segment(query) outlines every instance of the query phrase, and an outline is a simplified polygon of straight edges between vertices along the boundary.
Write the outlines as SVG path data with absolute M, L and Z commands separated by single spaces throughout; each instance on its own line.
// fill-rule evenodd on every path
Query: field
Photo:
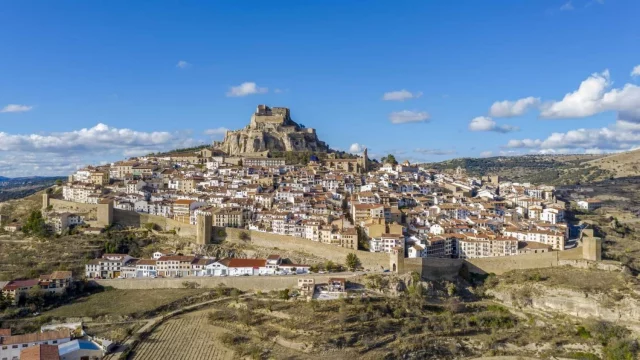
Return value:
M 611 155 L 597 159 L 588 162 L 589 165 L 596 166 L 609 171 L 615 174 L 615 177 L 620 177 L 635 176 L 640 174 L 640 150 L 630 151 Z
M 485 302 L 465 303 L 458 297 L 431 298 L 418 296 L 415 287 L 399 298 L 370 297 L 327 301 L 283 301 L 281 293 L 266 294 L 218 303 L 193 313 L 179 316 L 159 326 L 140 342 L 134 351 L 132 359 L 217 359 L 238 358 L 271 359 L 392 359 L 400 358 L 448 359 L 487 355 L 572 356 L 575 346 L 593 354 L 599 351 L 597 342 L 576 335 L 576 322 L 559 319 L 535 319 L 514 315 L 501 306 Z M 545 344 L 550 342 L 557 344 L 540 351 L 536 344 Z
M 181 300 L 194 296 L 209 293 L 205 290 L 197 289 L 160 289 L 140 291 L 141 290 L 122 290 L 110 289 L 103 292 L 92 295 L 78 300 L 71 304 L 62 306 L 46 312 L 42 315 L 57 318 L 80 317 L 97 317 L 107 315 L 111 316 L 130 317 L 138 318 L 146 315 L 154 310 L 174 303 Z
M 217 360 L 234 359 L 234 352 L 224 347 L 215 337 L 225 331 L 208 324 L 207 317 L 209 311 L 202 310 L 172 318 L 154 330 L 151 335 L 140 343 L 130 359 L 137 360 L 171 359 L 180 360 L 193 360 L 206 359 Z

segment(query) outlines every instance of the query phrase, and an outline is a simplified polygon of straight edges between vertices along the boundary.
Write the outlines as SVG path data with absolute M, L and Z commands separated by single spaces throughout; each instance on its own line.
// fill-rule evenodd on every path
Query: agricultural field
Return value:
M 138 290 L 107 289 L 106 291 L 94 294 L 84 298 L 79 299 L 73 303 L 59 307 L 50 311 L 45 312 L 42 316 L 47 316 L 55 318 L 82 317 L 98 317 L 107 315 L 115 317 L 129 317 L 138 318 L 143 317 L 160 308 L 168 306 L 187 299 L 195 296 L 208 294 L 210 291 L 202 289 L 168 289 Z
M 228 349 L 217 340 L 218 335 L 223 334 L 224 330 L 209 324 L 207 318 L 209 311 L 202 310 L 179 316 L 168 320 L 153 331 L 149 337 L 140 342 L 130 359 L 137 360 L 169 359 L 182 360 L 194 360 L 205 359 L 218 360 L 235 359 L 234 352 Z
M 577 356 L 575 348 L 592 356 L 602 351 L 599 342 L 580 334 L 581 324 L 573 320 L 561 318 L 538 318 L 512 312 L 489 301 L 476 301 L 466 302 L 458 296 L 437 295 L 437 299 L 418 295 L 421 287 L 411 286 L 408 292 L 398 297 L 376 296 L 325 301 L 310 301 L 284 300 L 287 296 L 277 292 L 217 303 L 190 314 L 181 315 L 159 326 L 140 342 L 134 350 L 132 360 L 161 358 L 184 359 L 216 359 L 239 358 L 270 359 L 392 359 L 401 358 L 446 359 L 502 355 L 512 355 L 542 357 L 557 356 L 566 357 Z M 556 343 L 551 347 L 538 347 L 550 342 Z

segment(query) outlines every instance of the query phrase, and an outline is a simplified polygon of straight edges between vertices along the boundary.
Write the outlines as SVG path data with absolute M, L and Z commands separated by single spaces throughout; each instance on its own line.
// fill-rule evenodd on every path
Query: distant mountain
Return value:
M 47 188 L 55 184 L 58 179 L 64 180 L 66 177 L 38 177 L 40 176 L 29 177 L 9 178 L 0 176 L 0 202 L 13 199 L 17 199 L 25 197 Z

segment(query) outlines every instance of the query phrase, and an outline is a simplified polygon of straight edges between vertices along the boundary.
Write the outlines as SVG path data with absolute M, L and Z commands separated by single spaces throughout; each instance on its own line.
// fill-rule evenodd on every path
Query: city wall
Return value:
M 582 247 L 569 250 L 548 252 L 536 254 L 526 254 L 514 256 L 468 259 L 408 258 L 404 260 L 404 271 L 409 272 L 413 271 L 420 272 L 424 278 L 430 279 L 445 278 L 451 279 L 455 277 L 459 272 L 464 263 L 470 272 L 480 274 L 487 274 L 492 273 L 499 275 L 512 270 L 525 269 L 546 268 L 567 265 L 579 267 L 584 266 Z
M 160 216 L 134 212 L 118 209 L 113 209 L 114 221 L 117 224 L 138 228 L 143 227 L 148 223 L 152 223 L 164 231 L 168 231 L 175 230 L 177 235 L 181 237 L 195 238 L 197 230 L 195 225 L 188 224 L 164 217 Z
M 221 284 L 244 291 L 265 291 L 278 290 L 288 288 L 297 288 L 299 278 L 314 278 L 317 284 L 327 283 L 330 277 L 337 277 L 349 279 L 354 275 L 322 275 L 314 274 L 303 276 L 255 276 L 221 277 L 199 277 L 177 278 L 154 278 L 111 279 L 91 280 L 103 286 L 109 286 L 118 289 L 141 289 L 184 288 L 183 283 L 187 281 L 199 284 L 201 288 L 215 288 Z
M 250 234 L 251 238 L 250 243 L 254 245 L 262 247 L 275 248 L 292 251 L 304 252 L 325 258 L 336 263 L 345 264 L 346 256 L 350 253 L 355 253 L 365 269 L 373 269 L 377 270 L 389 268 L 389 255 L 385 253 L 375 253 L 358 250 L 356 251 L 349 249 L 336 246 L 313 241 L 307 239 L 283 235 L 231 228 L 224 228 L 226 235 L 221 237 L 218 235 L 220 228 L 213 228 L 214 239 L 218 241 L 227 241 L 235 243 L 247 243 L 239 238 L 241 232 L 245 232 Z

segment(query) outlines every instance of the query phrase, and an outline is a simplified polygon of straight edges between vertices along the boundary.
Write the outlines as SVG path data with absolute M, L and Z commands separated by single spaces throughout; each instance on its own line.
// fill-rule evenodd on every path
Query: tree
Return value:
M 240 240 L 247 242 L 251 240 L 251 237 L 249 233 L 245 231 L 241 231 L 243 232 L 240 232 L 239 237 Z
M 382 164 L 387 163 L 394 165 L 397 165 L 398 163 L 394 155 L 392 154 L 390 154 L 385 157 L 382 157 L 381 160 Z
M 325 263 L 325 267 L 326 271 L 330 272 L 334 270 L 335 266 L 335 264 L 330 260 L 329 260 Z
M 22 229 L 25 234 L 35 235 L 36 236 L 43 237 L 47 234 L 45 221 L 42 215 L 42 211 L 36 210 L 31 212 L 28 219 Z
M 55 185 L 57 186 L 61 186 L 63 183 L 61 179 L 59 179 L 55 181 Z
M 346 257 L 346 263 L 347 267 L 352 271 L 355 271 L 360 265 L 360 261 L 355 253 L 349 253 Z

